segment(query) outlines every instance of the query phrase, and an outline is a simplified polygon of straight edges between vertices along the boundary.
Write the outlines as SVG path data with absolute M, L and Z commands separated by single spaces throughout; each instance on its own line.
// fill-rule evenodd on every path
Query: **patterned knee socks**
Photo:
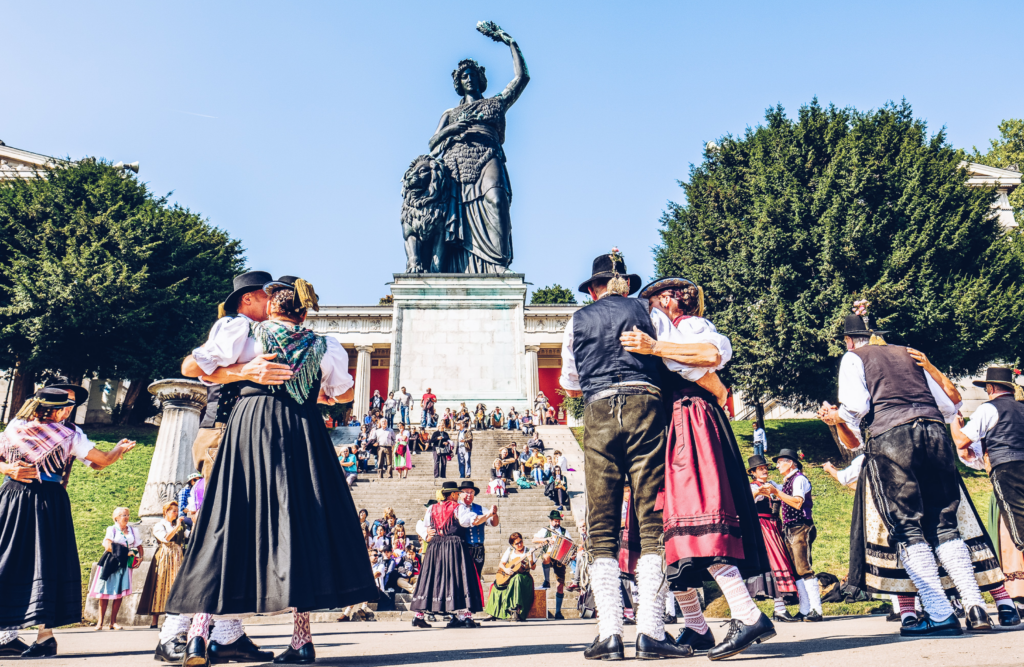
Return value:
M 619 579 L 620 572 L 617 561 L 612 558 L 597 558 L 591 568 L 591 583 L 598 614 L 599 639 L 603 641 L 609 637 L 616 634 L 621 636 L 623 632 L 623 607 Z
M 805 580 L 799 577 L 795 582 L 798 594 L 799 607 L 798 612 L 803 615 L 809 614 L 811 610 L 808 593 L 805 584 Z
M 707 625 L 706 620 L 701 609 L 698 595 L 695 589 L 686 589 L 682 591 L 675 591 L 674 595 L 679 605 L 683 615 L 685 627 L 690 629 L 702 635 L 707 633 L 709 629 Z
M 159 635 L 159 642 L 164 643 L 172 640 L 179 635 L 188 632 L 190 623 L 188 616 L 169 614 L 166 616 Z
M 1004 585 L 1001 585 L 996 589 L 989 591 L 996 603 L 997 607 L 1005 607 L 1013 609 L 1015 606 L 1010 596 L 1006 590 Z
M 642 633 L 658 641 L 663 641 L 665 637 L 664 614 L 665 603 L 660 594 L 663 588 L 664 577 L 661 568 L 661 556 L 653 554 L 642 555 L 636 566 L 636 576 L 638 587 L 638 595 L 637 632 Z
M 761 613 L 753 601 L 737 568 L 731 565 L 716 564 L 708 567 L 708 571 L 722 590 L 728 602 L 732 617 L 738 619 L 747 625 L 754 625 L 759 618 Z
M 969 550 L 962 539 L 956 539 L 941 543 L 935 551 L 939 560 L 959 591 L 965 610 L 973 606 L 981 606 L 984 610 L 985 604 L 975 576 L 974 569 Z
M 210 629 L 210 622 L 213 615 L 206 613 L 196 613 L 193 617 L 188 633 L 187 638 L 189 642 L 196 637 L 201 637 L 205 641 L 209 641 Z
M 789 611 L 786 608 L 785 603 L 782 597 L 775 597 L 774 600 L 774 613 L 781 616 Z
M 912 595 L 896 595 L 901 621 L 905 620 L 909 617 L 918 617 L 915 608 L 915 600 L 916 596 Z
M 18 638 L 18 630 L 9 630 L 7 631 L 0 631 L 0 645 L 4 645 L 13 641 Z
M 918 590 L 923 608 L 935 622 L 943 622 L 953 614 L 953 609 L 946 596 L 940 580 L 935 556 L 930 546 L 926 543 L 910 545 L 901 549 L 901 559 L 908 575 Z
M 218 618 L 214 620 L 209 637 L 210 641 L 223 645 L 233 644 L 244 635 L 244 628 L 241 620 L 236 618 Z
M 293 634 L 290 647 L 297 650 L 306 644 L 312 642 L 309 613 L 307 612 L 297 612 L 297 610 L 293 610 Z

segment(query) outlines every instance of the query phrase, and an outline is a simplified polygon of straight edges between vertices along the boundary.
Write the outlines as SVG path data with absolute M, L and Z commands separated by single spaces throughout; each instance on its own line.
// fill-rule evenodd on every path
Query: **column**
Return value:
M 540 349 L 540 345 L 525 345 L 526 357 L 526 383 L 527 405 L 532 409 L 533 402 L 536 397 L 539 390 L 538 353 Z
M 185 485 L 189 474 L 195 471 L 192 455 L 192 446 L 199 429 L 202 411 L 206 403 L 207 393 L 205 385 L 196 380 L 182 379 L 167 379 L 153 382 L 148 390 L 162 402 L 161 422 L 148 477 L 139 511 L 139 517 L 161 517 L 163 503 L 176 499 L 178 491 Z
M 373 349 L 372 345 L 355 346 L 357 353 L 357 361 L 354 392 L 354 405 L 353 410 L 357 420 L 361 423 L 364 416 L 369 410 L 371 368 L 371 357 Z

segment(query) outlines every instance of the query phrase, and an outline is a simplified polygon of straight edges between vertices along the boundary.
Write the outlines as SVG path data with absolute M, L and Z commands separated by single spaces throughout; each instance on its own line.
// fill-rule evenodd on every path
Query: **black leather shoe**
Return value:
M 820 622 L 824 620 L 822 616 L 818 611 L 812 610 L 808 614 L 804 616 L 802 620 L 805 622 Z
M 25 644 L 22 640 L 16 637 L 12 640 L 4 644 L 0 645 L 0 657 L 13 657 L 20 656 L 29 649 L 29 645 Z
M 992 627 L 990 619 L 985 609 L 980 606 L 971 606 L 966 613 L 966 625 L 968 631 L 979 632 L 991 631 Z
M 785 623 L 797 622 L 803 618 L 796 618 L 789 613 L 788 610 L 785 610 L 781 613 L 777 612 L 773 613 L 772 620 Z
M 964 631 L 954 613 L 946 619 L 940 622 L 936 622 L 927 615 L 924 615 L 916 624 L 902 626 L 899 634 L 904 637 L 952 636 L 964 635 Z
M 678 617 L 674 614 L 665 614 L 663 619 L 664 625 L 674 625 L 678 623 Z
M 694 655 L 699 655 L 706 654 L 715 644 L 714 637 L 710 628 L 703 634 L 699 634 L 691 628 L 684 628 L 675 640 L 676 646 L 682 646 L 687 645 L 691 647 Z
M 901 627 L 904 627 L 916 625 L 919 621 L 916 616 L 909 616 L 905 619 L 901 619 Z
M 53 636 L 41 643 L 35 642 L 22 652 L 20 657 L 24 658 L 45 657 L 57 656 L 57 642 Z
M 564 615 L 560 612 L 556 612 L 553 617 L 556 620 L 565 620 L 565 619 Z
M 901 622 L 901 615 L 899 610 L 893 610 L 887 615 L 886 622 Z
M 433 627 L 423 618 L 417 617 L 412 620 L 412 626 L 418 628 L 429 629 Z
M 255 662 L 264 663 L 273 660 L 274 656 L 271 651 L 261 651 L 248 636 L 243 634 L 238 640 L 229 644 L 221 644 L 215 641 L 211 641 L 208 648 L 209 659 L 211 664 L 222 664 L 230 661 L 241 662 Z
M 711 660 L 718 660 L 730 657 L 744 651 L 754 644 L 763 642 L 775 636 L 776 632 L 772 623 L 762 612 L 757 621 L 752 625 L 747 625 L 738 619 L 732 619 L 729 630 L 723 642 L 708 651 L 707 657 Z
M 296 650 L 290 646 L 282 653 L 273 659 L 273 664 L 301 664 L 299 665 L 313 664 L 316 660 L 314 644 L 312 642 L 308 642 Z
M 481 626 L 471 618 L 467 618 L 462 621 L 462 627 L 467 628 L 477 628 Z
M 206 667 L 210 664 L 208 657 L 206 641 L 201 637 L 195 637 L 187 643 L 184 657 L 182 663 L 182 667 Z
M 178 636 L 166 642 L 160 644 L 159 642 L 154 652 L 154 660 L 172 663 L 181 663 L 185 650 L 185 644 Z
M 624 651 L 622 639 L 620 635 L 613 635 L 601 642 L 598 636 L 594 641 L 584 652 L 584 657 L 589 660 L 624 660 Z
M 638 633 L 635 645 L 637 659 L 648 660 L 666 658 L 684 658 L 693 656 L 693 648 L 687 645 L 677 645 L 668 634 L 665 640 L 659 641 L 643 633 Z
M 464 627 L 463 621 L 453 616 L 446 625 L 446 628 L 459 628 Z
M 1013 607 L 997 606 L 999 626 L 1006 627 L 1019 625 L 1021 622 L 1020 616 L 1015 606 Z

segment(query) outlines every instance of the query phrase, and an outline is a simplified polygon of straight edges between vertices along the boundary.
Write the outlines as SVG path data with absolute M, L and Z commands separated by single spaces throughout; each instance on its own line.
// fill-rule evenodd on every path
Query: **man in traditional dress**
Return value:
M 560 610 L 564 600 L 564 591 L 566 566 L 557 560 L 553 560 L 550 545 L 557 541 L 557 537 L 568 537 L 568 531 L 561 526 L 562 516 L 558 510 L 552 510 L 549 515 L 549 527 L 540 529 L 534 536 L 533 544 L 544 544 L 548 545 L 543 554 L 542 566 L 544 576 L 543 589 L 550 589 L 550 572 L 554 570 L 556 581 L 556 610 L 553 618 L 559 620 L 565 619 Z
M 485 537 L 484 526 L 498 527 L 499 523 L 497 507 L 493 505 L 489 514 L 485 515 L 482 506 L 473 502 L 479 490 L 471 481 L 466 480 L 462 482 L 459 488 L 460 493 L 459 500 L 460 506 L 457 512 L 457 517 L 462 530 L 462 535 L 477 570 L 477 576 L 481 577 L 485 559 Z
M 989 399 L 974 412 L 969 423 L 965 426 L 960 416 L 951 425 L 952 437 L 961 457 L 969 462 L 981 458 L 990 475 L 996 500 L 998 504 L 1001 524 L 1005 524 L 1009 538 L 1018 551 L 1024 551 L 1024 406 L 1016 396 L 1024 397 L 1024 391 L 1013 381 L 1013 369 L 999 367 L 989 367 L 984 380 L 975 380 L 973 384 L 985 389 Z M 1020 624 L 1020 617 L 1012 600 L 1004 589 L 1002 599 L 996 598 L 1000 626 L 1012 626 Z
M 773 491 L 772 497 L 782 501 L 781 516 L 787 552 L 794 567 L 800 607 L 796 618 L 810 622 L 823 621 L 820 586 L 812 568 L 812 546 L 817 534 L 813 519 L 813 500 L 811 483 L 803 473 L 799 454 L 791 449 L 784 448 L 773 459 L 783 477 L 783 484 L 772 483 Z
M 957 518 L 961 495 L 953 455 L 953 448 L 943 423 L 954 421 L 959 407 L 904 346 L 889 345 L 872 334 L 886 334 L 870 330 L 860 315 L 846 315 L 844 331 L 847 352 L 842 358 L 839 375 L 839 408 L 824 404 L 818 415 L 825 423 L 836 426 L 840 439 L 851 449 L 862 443 L 862 421 L 867 421 L 867 459 L 864 467 L 872 499 L 887 530 L 889 544 L 897 546 L 902 564 L 917 590 L 927 615 L 914 624 L 901 627 L 902 636 L 932 636 L 959 635 L 964 632 L 943 589 L 938 568 L 940 562 L 965 603 L 967 630 L 982 631 L 991 629 L 969 550 L 959 532 Z
M 584 653 L 586 659 L 623 659 L 623 607 L 619 584 L 618 541 L 624 478 L 631 478 L 641 544 L 641 557 L 636 567 L 639 584 L 639 612 L 636 651 L 640 658 L 688 657 L 693 651 L 679 648 L 664 635 L 665 593 L 660 546 L 663 529 L 661 512 L 655 509 L 656 497 L 664 482 L 665 469 L 666 419 L 660 391 L 661 362 L 652 355 L 627 351 L 619 341 L 624 333 L 636 331 L 656 335 L 646 307 L 638 300 L 626 298 L 640 289 L 641 279 L 628 271 L 617 247 L 593 260 L 592 275 L 578 287 L 581 292 L 589 295 L 594 301 L 574 313 L 567 324 L 563 341 L 560 383 L 570 397 L 585 397 L 584 423 L 588 436 L 585 459 L 589 549 L 594 559 L 591 571 L 592 588 L 599 618 L 599 635 Z

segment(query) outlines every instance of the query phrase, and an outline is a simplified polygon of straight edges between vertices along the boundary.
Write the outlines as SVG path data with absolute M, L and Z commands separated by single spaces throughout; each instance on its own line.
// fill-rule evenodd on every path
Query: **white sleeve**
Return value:
M 547 533 L 548 533 L 547 529 L 541 529 L 534 535 L 534 539 L 538 539 L 538 540 L 547 538 Z
M 957 412 L 962 406 L 962 401 L 955 405 L 930 375 L 922 368 L 928 385 L 934 399 L 946 423 L 951 423 L 957 417 Z
M 471 508 L 460 502 L 456 512 L 456 517 L 460 525 L 465 528 L 472 527 L 473 522 L 478 516 L 473 512 Z
M 86 457 L 95 447 L 93 443 L 88 438 L 84 432 L 76 426 L 75 428 L 76 432 L 71 444 L 70 451 L 71 455 L 86 464 Z
M 321 361 L 321 387 L 328 396 L 338 396 L 344 393 L 354 385 L 354 380 L 347 370 L 349 361 L 347 353 L 337 339 L 331 336 L 326 336 L 327 349 Z
M 161 520 L 153 527 L 152 532 L 153 536 L 161 542 L 166 541 L 169 530 L 166 520 Z
M 976 470 L 984 470 L 984 455 L 981 444 L 980 442 L 974 442 L 968 447 L 974 458 L 969 461 L 963 457 L 963 450 L 957 449 L 957 453 L 962 463 L 966 466 Z
M 207 342 L 192 352 L 192 356 L 200 367 L 204 374 L 211 374 L 219 368 L 231 365 L 238 362 L 250 333 L 250 319 L 243 317 L 227 317 L 217 320 L 210 332 Z
M 861 436 L 860 425 L 861 419 L 869 413 L 871 406 L 870 393 L 867 388 L 863 362 L 858 355 L 848 352 L 842 357 L 839 373 L 838 399 L 840 404 L 839 409 L 839 415 L 850 427 L 860 444 L 864 444 Z
M 976 411 L 972 414 L 970 420 L 961 430 L 964 435 L 970 438 L 973 443 L 979 443 L 991 429 L 995 426 L 998 421 L 998 411 L 989 401 L 979 406 Z
M 427 508 L 423 521 L 424 531 L 428 530 L 433 528 L 432 523 L 431 512 L 432 506 Z
M 795 497 L 806 498 L 806 496 L 811 490 L 811 485 L 808 479 L 804 476 L 798 476 L 794 482 L 792 495 Z
M 559 380 L 560 385 L 565 389 L 570 390 L 581 391 L 581 388 L 573 350 L 574 339 L 573 336 L 573 318 L 571 315 L 565 327 L 561 351 L 562 365 L 561 374 Z
M 837 472 L 837 474 L 840 484 L 847 486 L 858 479 L 864 462 L 865 455 L 861 454 L 852 461 L 850 466 Z
M 416 526 L 416 530 L 415 528 L 417 534 L 421 539 L 425 539 L 426 537 L 427 528 L 423 520 L 418 520 Z
M 109 526 L 106 530 L 104 539 L 114 542 L 117 534 L 114 526 Z

